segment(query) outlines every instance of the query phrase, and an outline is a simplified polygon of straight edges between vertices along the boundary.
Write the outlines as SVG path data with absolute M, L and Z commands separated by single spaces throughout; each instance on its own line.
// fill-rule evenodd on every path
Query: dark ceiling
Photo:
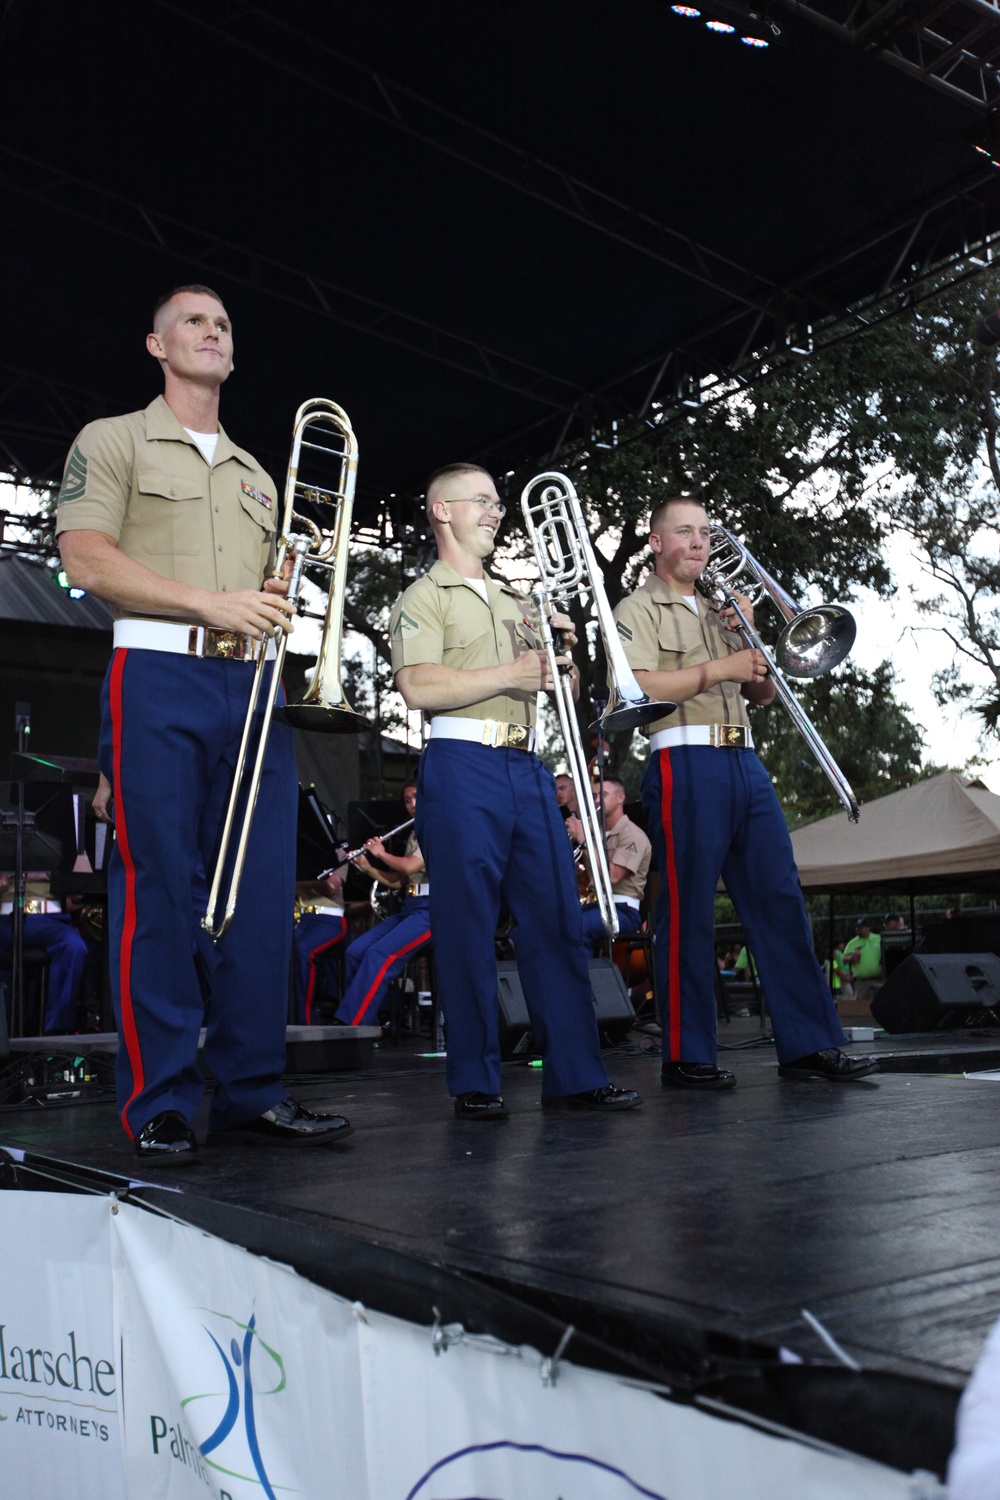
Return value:
M 785 44 L 757 53 L 673 15 L 664 0 L 566 4 L 290 0 L 241 5 L 240 0 L 24 0 L 7 4 L 0 56 L 3 346 L 0 350 L 0 463 L 41 481 L 56 475 L 76 428 L 91 416 L 144 405 L 158 390 L 158 371 L 143 348 L 154 294 L 182 280 L 204 280 L 220 290 L 235 324 L 238 367 L 224 395 L 223 419 L 234 437 L 283 471 L 295 408 L 307 396 L 330 395 L 349 411 L 360 439 L 362 491 L 370 504 L 389 492 L 416 493 L 429 469 L 458 457 L 488 458 L 498 465 L 546 459 L 563 434 L 578 440 L 592 420 L 647 409 L 656 374 L 668 397 L 688 357 L 695 373 L 730 366 L 748 346 L 782 339 L 784 325 L 817 324 L 1000 225 L 994 180 L 960 135 L 974 111 L 781 10 Z

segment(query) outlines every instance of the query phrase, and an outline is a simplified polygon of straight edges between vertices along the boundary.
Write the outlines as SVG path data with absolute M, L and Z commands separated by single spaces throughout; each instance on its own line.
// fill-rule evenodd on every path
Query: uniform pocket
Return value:
M 262 579 L 267 568 L 276 529 L 276 519 L 273 511 L 241 490 L 239 496 L 241 506 L 240 527 L 242 556 L 244 564 Z
M 131 519 L 139 529 L 143 550 L 154 555 L 194 555 L 203 547 L 204 506 L 197 503 L 203 500 L 203 489 L 196 480 L 162 471 L 148 471 L 137 474 L 135 482 L 136 492 Z

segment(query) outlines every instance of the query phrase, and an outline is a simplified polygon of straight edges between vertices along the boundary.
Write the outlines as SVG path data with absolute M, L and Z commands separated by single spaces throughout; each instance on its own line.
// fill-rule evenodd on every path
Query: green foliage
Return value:
M 909 785 L 920 778 L 923 733 L 910 717 L 908 707 L 895 699 L 892 663 L 885 661 L 873 673 L 845 663 L 834 673 L 805 683 L 789 678 L 791 689 L 862 803 Z M 750 707 L 755 743 L 773 781 L 787 821 L 792 828 L 842 810 L 841 804 L 802 736 L 780 704 L 766 708 Z

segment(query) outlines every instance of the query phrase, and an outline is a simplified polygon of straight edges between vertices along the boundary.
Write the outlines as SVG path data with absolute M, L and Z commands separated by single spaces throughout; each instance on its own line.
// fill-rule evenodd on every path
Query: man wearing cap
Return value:
M 603 805 L 606 855 L 614 902 L 618 917 L 619 936 L 627 936 L 641 928 L 640 905 L 645 889 L 652 853 L 650 841 L 642 829 L 625 814 L 625 786 L 617 777 L 605 775 L 603 779 Z M 593 951 L 599 951 L 607 941 L 598 905 L 587 905 L 582 912 L 584 943 Z M 570 817 L 565 824 L 571 839 L 577 846 L 584 843 L 583 825 L 578 817 Z M 600 783 L 593 784 L 595 802 L 600 796 Z
M 151 1166 L 192 1162 L 198 1151 L 191 1123 L 204 1091 L 197 1056 L 204 1007 L 191 948 L 192 886 L 200 857 L 213 870 L 246 714 L 258 642 L 292 627 L 285 583 L 273 577 L 278 491 L 251 455 L 233 444 L 218 422 L 219 390 L 233 369 L 233 336 L 226 309 L 211 288 L 188 284 L 159 299 L 145 346 L 164 372 L 164 393 L 144 410 L 92 423 L 81 432 L 68 457 L 56 513 L 62 561 L 71 582 L 107 601 L 116 613 L 114 650 L 103 690 L 100 759 L 116 802 L 116 841 L 109 872 L 109 924 L 113 995 L 119 1032 L 117 1083 L 121 1121 L 137 1156 Z M 204 1058 L 216 1081 L 209 1114 L 209 1134 L 220 1141 L 245 1136 L 277 1145 L 324 1144 L 349 1130 L 342 1116 L 315 1116 L 287 1097 L 282 1086 L 293 897 L 297 789 L 291 730 L 276 723 L 271 732 L 234 921 L 219 943 L 212 975 Z
M 398 687 L 409 708 L 432 715 L 429 742 L 419 761 L 416 832 L 428 871 L 440 1001 L 447 1030 L 447 1079 L 459 1120 L 503 1120 L 507 1112 L 501 1094 L 498 989 L 493 940 L 502 900 L 514 916 L 518 966 L 536 1045 L 543 1059 L 542 1104 L 611 1113 L 638 1105 L 637 1093 L 611 1086 L 601 1058 L 570 847 L 556 801 L 553 776 L 534 753 L 536 694 L 549 685 L 546 657 L 537 649 L 526 598 L 482 570 L 505 511 L 490 475 L 475 464 L 453 464 L 434 473 L 425 501 L 439 560 L 398 599 L 391 616 L 392 661 Z M 570 647 L 575 639 L 568 618 L 555 617 Z
M 869 1003 L 881 985 L 883 976 L 881 941 L 880 935 L 872 931 L 870 919 L 866 916 L 858 919 L 856 936 L 848 941 L 844 949 L 844 962 L 850 969 L 856 999 L 865 1003 Z
M 766 770 L 753 752 L 746 702 L 768 704 L 776 692 L 761 651 L 744 647 L 720 616 L 698 598 L 695 586 L 709 557 L 710 525 L 702 504 L 682 495 L 659 504 L 651 515 L 649 540 L 655 571 L 614 611 L 626 656 L 641 686 L 653 699 L 677 702 L 676 713 L 649 726 L 652 749 L 641 792 L 661 878 L 655 956 L 664 1050 L 661 1074 L 664 1085 L 701 1090 L 730 1089 L 737 1079 L 716 1062 L 716 1002 L 713 984 L 714 896 L 720 874 L 743 922 L 766 995 L 783 1078 L 849 1081 L 877 1070 L 875 1059 L 850 1057 L 840 1049 L 844 1039 L 829 990 L 815 955 L 785 821 Z

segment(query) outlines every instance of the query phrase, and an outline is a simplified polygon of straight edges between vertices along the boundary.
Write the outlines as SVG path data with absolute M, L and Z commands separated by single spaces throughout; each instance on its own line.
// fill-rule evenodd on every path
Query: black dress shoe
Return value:
M 634 1090 L 625 1089 L 609 1084 L 602 1087 L 566 1096 L 541 1095 L 542 1108 L 557 1109 L 582 1109 L 607 1113 L 624 1111 L 637 1107 L 642 1104 L 641 1096 Z
M 259 1116 L 243 1125 L 212 1133 L 211 1140 L 215 1143 L 227 1139 L 237 1137 L 257 1143 L 285 1146 L 327 1145 L 345 1138 L 352 1133 L 352 1128 L 345 1116 L 313 1113 L 291 1098 L 285 1097 Z
M 460 1093 L 454 1100 L 454 1111 L 457 1119 L 472 1121 L 487 1121 L 508 1119 L 508 1112 L 501 1096 L 479 1092 Z
M 727 1090 L 736 1086 L 736 1077 L 731 1071 L 719 1068 L 716 1064 L 696 1063 L 680 1061 L 666 1061 L 661 1064 L 661 1085 L 702 1091 L 715 1090 Z
M 194 1133 L 186 1119 L 177 1111 L 169 1110 L 160 1113 L 150 1120 L 134 1138 L 133 1147 L 135 1155 L 148 1166 L 170 1166 L 190 1164 L 196 1159 L 198 1150 Z
M 870 1055 L 852 1057 L 832 1046 L 784 1064 L 779 1064 L 779 1075 L 788 1079 L 819 1080 L 850 1082 L 877 1072 L 879 1068 L 877 1059 Z

